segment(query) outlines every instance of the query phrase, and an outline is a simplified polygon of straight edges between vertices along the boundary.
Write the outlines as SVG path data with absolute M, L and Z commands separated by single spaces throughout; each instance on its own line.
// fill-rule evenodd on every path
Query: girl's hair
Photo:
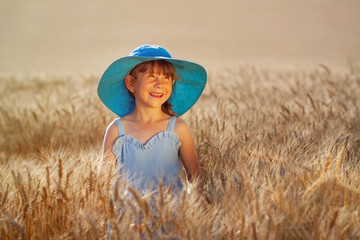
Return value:
M 173 65 L 165 60 L 152 60 L 154 61 L 149 61 L 141 63 L 135 66 L 129 73 L 129 75 L 136 79 L 139 73 L 143 73 L 149 70 L 150 74 L 153 74 L 156 66 L 160 71 L 160 73 L 169 77 L 170 77 L 173 83 L 175 82 L 177 78 L 175 69 Z M 175 114 L 171 109 L 171 105 L 169 101 L 167 100 L 161 107 L 162 111 L 163 111 L 171 116 L 174 116 Z M 128 90 L 129 91 L 131 96 L 134 97 L 134 95 Z

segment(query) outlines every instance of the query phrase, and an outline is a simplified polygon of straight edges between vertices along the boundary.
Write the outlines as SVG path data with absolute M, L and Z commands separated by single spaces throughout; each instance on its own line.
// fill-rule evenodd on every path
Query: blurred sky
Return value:
M 320 63 L 331 66 L 345 65 L 348 60 L 358 62 L 360 58 L 360 0 L 354 0 L 259 0 L 255 1 L 233 0 L 183 0 L 179 1 L 171 0 L 136 1 L 110 0 L 0 0 L 0 72 L 16 72 L 39 71 L 59 72 L 63 71 L 94 72 L 103 72 L 109 64 L 118 58 L 125 56 L 134 48 L 145 43 L 163 45 L 174 57 L 198 62 L 206 67 L 217 66 L 233 66 L 242 63 L 268 65 Z

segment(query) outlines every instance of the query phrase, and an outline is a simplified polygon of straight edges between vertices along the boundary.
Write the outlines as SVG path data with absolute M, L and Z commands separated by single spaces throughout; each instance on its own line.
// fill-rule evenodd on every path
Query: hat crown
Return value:
M 172 58 L 169 52 L 163 48 L 157 45 L 143 45 L 133 50 L 129 55 L 129 56 L 148 57 L 170 58 Z

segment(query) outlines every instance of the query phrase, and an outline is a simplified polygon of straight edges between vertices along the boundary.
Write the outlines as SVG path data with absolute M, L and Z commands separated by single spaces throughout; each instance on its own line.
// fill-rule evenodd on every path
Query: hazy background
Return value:
M 255 1 L 233 0 L 212 1 L 206 0 L 181 0 L 127 1 L 105 0 L 100 1 L 88 0 L 0 0 L 0 72 L 7 73 L 36 71 L 57 72 L 69 71 L 102 73 L 111 62 L 126 55 L 137 46 L 145 43 L 161 45 L 170 51 L 173 57 L 198 62 L 208 68 L 215 66 L 234 66 L 240 64 L 269 65 L 309 65 L 321 63 L 331 67 L 345 66 L 348 61 L 359 62 L 360 58 L 360 0 L 306 0 L 302 1 L 286 0 L 261 0 Z

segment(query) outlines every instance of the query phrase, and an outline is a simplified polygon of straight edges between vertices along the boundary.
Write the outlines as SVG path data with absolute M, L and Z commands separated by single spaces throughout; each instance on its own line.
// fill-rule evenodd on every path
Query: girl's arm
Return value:
M 194 142 L 189 128 L 186 123 L 182 120 L 178 118 L 176 122 L 175 128 L 175 132 L 178 134 L 181 145 L 179 150 L 180 154 L 181 161 L 185 169 L 189 182 L 198 181 L 199 186 L 198 187 L 199 192 L 202 193 L 203 187 L 203 178 L 195 151 Z
M 103 148 L 101 160 L 99 168 L 99 178 L 103 180 L 104 180 L 104 176 L 107 172 L 104 170 L 111 166 L 111 164 L 115 164 L 112 166 L 115 166 L 116 158 L 112 151 L 112 148 L 115 143 L 116 139 L 119 137 L 118 129 L 115 121 L 114 121 L 109 124 L 109 125 L 106 130 L 103 143 Z

